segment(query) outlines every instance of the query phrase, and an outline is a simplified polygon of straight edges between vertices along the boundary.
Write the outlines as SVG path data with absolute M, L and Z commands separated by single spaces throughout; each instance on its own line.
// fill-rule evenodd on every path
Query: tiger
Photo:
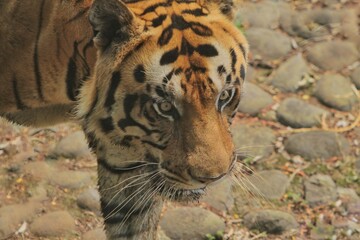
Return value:
M 241 99 L 247 66 L 249 47 L 244 35 L 232 22 L 235 5 L 232 0 L 91 0 L 30 1 L 10 0 L 0 2 L 0 66 L 0 116 L 12 122 L 29 126 L 42 126 L 73 120 L 80 124 L 97 159 L 98 184 L 101 208 L 107 239 L 156 239 L 163 201 L 197 201 L 205 193 L 208 186 L 230 174 L 237 163 L 235 150 L 230 131 L 230 125 L 236 113 Z

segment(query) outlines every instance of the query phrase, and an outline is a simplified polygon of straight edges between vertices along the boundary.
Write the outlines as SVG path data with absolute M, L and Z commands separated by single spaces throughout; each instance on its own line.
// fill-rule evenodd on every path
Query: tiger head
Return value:
M 232 0 L 183 0 L 139 1 L 97 0 L 93 4 L 89 17 L 95 34 L 94 43 L 98 50 L 98 57 L 94 76 L 82 88 L 79 107 L 79 114 L 83 119 L 85 131 L 92 146 L 97 153 L 99 165 L 106 171 L 114 173 L 122 171 L 146 171 L 155 175 L 152 179 L 163 185 L 161 189 L 173 191 L 176 199 L 195 198 L 201 194 L 206 186 L 228 174 L 231 170 L 235 161 L 234 147 L 229 129 L 230 124 L 239 104 L 245 75 L 248 46 L 244 37 L 231 22 Z

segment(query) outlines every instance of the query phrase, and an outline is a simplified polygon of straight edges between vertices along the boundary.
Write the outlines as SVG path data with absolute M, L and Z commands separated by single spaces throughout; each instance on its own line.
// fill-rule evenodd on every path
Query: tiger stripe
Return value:
M 5 65 L 0 70 L 0 82 L 4 87 L 0 88 L 0 115 L 18 123 L 36 126 L 66 121 L 75 116 L 82 126 L 89 144 L 98 159 L 98 183 L 107 239 L 156 239 L 156 232 L 164 199 L 174 199 L 178 201 L 197 201 L 205 191 L 206 185 L 221 178 L 230 172 L 234 163 L 234 147 L 228 129 L 241 97 L 241 89 L 246 76 L 248 46 L 244 37 L 231 22 L 233 2 L 229 0 L 88 0 L 50 1 L 40 0 L 30 3 L 17 0 L 9 0 L 0 7 L 0 21 L 6 23 L 0 30 L 0 42 L 5 46 L 1 49 L 0 64 Z M 4 36 L 10 36 L 14 39 L 24 39 L 11 44 Z M 8 59 L 12 54 L 14 61 Z

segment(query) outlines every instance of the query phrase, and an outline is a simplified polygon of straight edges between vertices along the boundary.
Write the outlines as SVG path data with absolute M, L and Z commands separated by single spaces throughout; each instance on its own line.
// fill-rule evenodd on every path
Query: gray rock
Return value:
M 244 85 L 244 92 L 239 106 L 238 111 L 252 115 L 255 115 L 259 113 L 261 109 L 262 109 L 272 104 L 273 102 L 271 95 L 266 92 L 259 87 L 254 84 L 246 82 Z
M 322 116 L 326 116 L 330 114 L 327 111 L 296 98 L 287 98 L 280 104 L 277 110 L 277 118 L 279 122 L 287 126 L 295 128 L 301 128 L 312 127 L 320 125 Z
M 271 234 L 280 234 L 289 230 L 298 228 L 298 224 L 293 216 L 285 212 L 278 211 L 274 210 L 260 210 L 262 211 L 252 212 L 248 213 L 244 218 L 244 224 L 247 228 L 259 230 L 260 232 L 264 231 Z
M 318 174 L 312 176 L 304 182 L 305 190 L 305 198 L 307 202 L 308 200 L 309 205 L 313 207 L 315 206 L 332 203 L 332 202 L 336 201 L 338 195 L 337 194 L 336 186 L 334 182 L 331 177 L 327 175 Z
M 348 203 L 347 207 L 347 211 L 351 214 L 360 214 L 360 201 L 356 201 Z
M 335 75 L 327 74 L 322 77 L 318 82 L 316 86 L 314 95 L 323 103 L 328 106 L 335 108 L 342 111 L 349 111 L 358 103 L 358 99 L 351 86 L 351 82 L 346 78 L 340 75 Z
M 203 240 L 206 234 L 214 234 L 218 231 L 225 231 L 225 224 L 222 218 L 221 218 L 210 211 L 197 207 L 181 207 L 171 210 L 169 210 L 165 213 L 160 222 L 161 228 L 170 239 L 178 240 L 182 239 Z
M 262 59 L 266 61 L 276 60 L 285 56 L 291 51 L 291 43 L 290 39 L 286 36 L 278 32 L 267 29 L 259 28 L 250 28 L 246 33 L 247 38 L 249 42 L 252 47 L 251 50 L 255 57 L 259 56 Z
M 40 201 L 40 202 L 44 201 L 48 199 L 47 194 L 47 192 L 44 186 L 42 185 L 40 185 L 30 191 L 31 197 L 30 196 L 29 201 Z
M 42 180 L 47 179 L 52 175 L 53 169 L 52 167 L 45 162 L 43 161 L 38 161 L 34 162 L 31 162 L 25 165 L 24 168 L 24 173 L 32 175 L 35 179 Z
M 246 73 L 245 82 L 251 82 L 255 80 L 257 76 L 257 74 L 256 69 L 250 66 L 248 66 L 247 69 Z
M 289 9 L 284 9 L 281 13 L 281 28 L 290 35 L 295 36 L 301 37 L 307 39 L 315 39 L 326 35 L 330 35 L 331 33 L 329 30 L 331 26 L 334 26 L 334 24 L 341 24 L 342 20 L 342 13 L 338 11 L 331 10 L 322 8 L 323 9 L 314 9 L 306 11 L 302 11 L 296 12 Z M 317 25 L 319 27 L 313 27 Z
M 342 154 L 348 154 L 350 150 L 350 146 L 348 140 L 341 135 L 332 132 L 320 131 L 310 131 L 312 132 L 297 133 L 290 136 L 288 138 L 285 142 L 285 150 L 289 153 L 295 155 L 299 155 L 306 159 L 310 160 L 315 159 L 325 159 L 336 156 L 342 156 Z
M 244 7 L 240 8 L 235 18 L 235 22 L 241 23 L 242 25 L 251 27 L 268 28 L 273 28 L 271 29 L 277 28 L 279 24 L 280 12 L 278 6 L 278 4 L 271 1 L 265 1 L 255 4 L 251 3 L 244 6 Z
M 159 229 L 158 230 L 157 236 L 158 240 L 171 240 L 164 232 L 161 228 Z
M 3 239 L 7 239 L 8 235 L 15 233 L 24 221 L 28 221 L 35 216 L 37 212 L 41 211 L 42 205 L 38 202 L 28 202 L 28 203 L 12 205 L 8 205 L 0 208 L 0 238 Z
M 284 194 L 286 190 L 289 185 L 289 179 L 285 174 L 278 170 L 265 170 L 252 175 L 247 178 L 249 180 L 243 181 L 249 190 L 256 195 L 260 195 L 265 198 L 273 200 L 274 199 L 280 199 Z
M 106 236 L 104 230 L 101 228 L 96 228 L 98 229 L 91 230 L 87 232 L 82 236 L 82 240 L 106 240 Z
M 59 141 L 55 148 L 50 155 L 52 157 L 62 156 L 66 158 L 74 158 L 79 157 L 86 156 L 91 154 L 84 134 L 82 131 L 77 131 L 65 137 Z
M 350 188 L 345 188 L 339 187 L 338 186 L 337 191 L 339 198 L 342 202 L 344 207 L 347 209 L 348 213 L 353 214 L 359 214 L 360 212 L 360 198 L 357 194 L 355 190 Z
M 344 41 L 331 41 L 329 42 L 325 42 L 319 43 L 309 49 L 308 50 L 308 59 L 310 62 L 324 70 L 338 71 L 351 64 L 358 60 L 359 56 L 358 51 L 353 43 Z
M 72 233 L 75 229 L 75 221 L 69 213 L 65 211 L 56 211 L 58 212 L 54 212 L 48 213 L 34 220 L 30 227 L 32 233 L 38 236 L 43 237 L 57 237 Z
M 77 199 L 77 203 L 79 207 L 84 209 L 92 211 L 99 215 L 100 215 L 100 196 L 98 190 L 93 188 L 90 188 L 80 194 Z
M 310 238 L 314 240 L 324 240 L 331 239 L 335 232 L 335 230 L 334 226 L 327 224 L 317 224 L 317 226 L 313 227 L 310 232 Z
M 288 92 L 294 92 L 299 89 L 301 80 L 302 80 L 305 75 L 309 73 L 309 69 L 306 63 L 301 54 L 297 54 L 286 61 L 285 63 L 281 64 L 277 71 L 275 73 L 271 81 L 271 84 L 276 87 L 283 91 Z
M 234 200 L 231 193 L 232 193 L 232 184 L 231 179 L 227 178 L 219 182 L 209 186 L 205 196 L 203 197 L 201 201 L 206 203 L 213 207 L 213 208 L 217 209 L 221 211 L 227 211 L 233 208 L 234 202 Z
M 246 158 L 248 157 L 262 159 L 270 156 L 273 150 L 273 144 L 275 141 L 275 135 L 273 131 L 269 128 L 265 127 L 255 127 L 244 125 L 236 124 L 231 127 L 231 131 L 233 135 L 233 140 L 235 145 L 237 149 L 237 153 L 240 158 Z
M 91 182 L 91 177 L 89 173 L 85 172 L 77 171 L 63 171 L 55 174 L 49 179 L 50 182 L 64 188 L 74 189 L 79 188 L 90 185 L 92 181 Z
M 352 72 L 351 77 L 352 82 L 354 83 L 357 89 L 360 89 L 360 66 L 358 67 Z
M 360 159 L 358 159 L 357 161 L 356 159 L 355 165 L 355 169 L 358 174 L 360 174 Z
M 355 202 L 360 201 L 360 197 L 357 194 L 355 190 L 350 188 L 346 188 L 338 187 L 337 189 L 337 193 L 339 197 L 339 199 L 341 199 L 343 203 Z

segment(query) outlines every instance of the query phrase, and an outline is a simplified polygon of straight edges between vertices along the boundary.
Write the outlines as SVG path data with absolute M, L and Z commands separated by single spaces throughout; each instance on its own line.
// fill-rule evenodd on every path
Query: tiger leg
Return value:
M 107 239 L 116 240 L 127 240 L 131 239 L 136 240 L 142 239 L 147 240 L 152 240 L 156 239 L 156 235 L 159 218 L 162 206 L 162 201 L 157 194 L 161 185 L 154 181 L 156 173 L 152 178 L 151 173 L 147 173 L 142 171 L 123 171 L 109 168 L 109 166 L 104 167 L 103 162 L 106 160 L 98 160 L 98 182 L 101 199 L 101 205 L 104 221 Z
M 0 113 L 0 117 L 2 117 L 11 122 L 14 123 L 25 126 L 40 127 L 49 126 L 69 121 L 74 120 L 73 111 L 75 105 L 73 102 L 68 104 L 58 104 L 41 107 L 29 109 L 26 109 L 16 112 Z

